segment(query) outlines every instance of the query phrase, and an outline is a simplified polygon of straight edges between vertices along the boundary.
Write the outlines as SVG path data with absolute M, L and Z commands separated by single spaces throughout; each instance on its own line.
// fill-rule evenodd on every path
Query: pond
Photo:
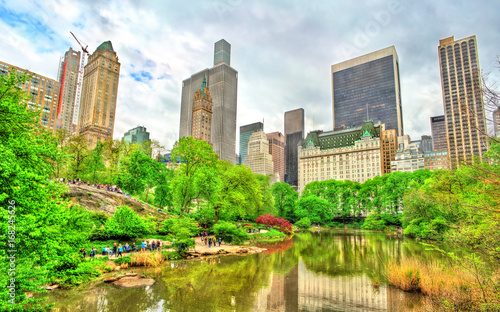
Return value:
M 406 293 L 385 284 L 385 265 L 389 260 L 404 257 L 415 257 L 425 260 L 440 260 L 440 254 L 427 250 L 423 244 L 407 238 L 402 239 L 379 232 L 355 230 L 322 230 L 318 232 L 297 233 L 293 238 L 283 242 L 266 244 L 267 252 L 243 256 L 220 256 L 189 260 L 168 262 L 163 267 L 151 269 L 133 268 L 129 270 L 149 275 L 157 280 L 152 287 L 129 289 L 121 289 L 101 282 L 68 290 L 57 290 L 49 294 L 49 302 L 55 302 L 55 311 L 121 311 L 329 311 L 410 311 L 419 304 L 421 298 L 418 294 Z M 382 284 L 378 287 L 374 286 L 378 280 Z

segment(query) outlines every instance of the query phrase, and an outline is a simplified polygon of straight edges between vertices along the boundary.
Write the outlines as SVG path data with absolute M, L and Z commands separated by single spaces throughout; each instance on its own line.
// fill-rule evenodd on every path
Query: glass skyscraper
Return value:
M 360 126 L 366 120 L 380 121 L 386 125 L 386 129 L 396 129 L 398 136 L 404 135 L 403 126 L 398 58 L 395 48 L 393 46 L 337 64 L 331 66 L 332 86 L 333 128 Z
M 252 124 L 246 125 L 240 127 L 240 135 L 239 156 L 239 164 L 244 164 L 245 158 L 248 153 L 248 143 L 251 136 L 254 132 L 259 131 L 263 131 L 263 123 L 261 122 L 257 122 Z

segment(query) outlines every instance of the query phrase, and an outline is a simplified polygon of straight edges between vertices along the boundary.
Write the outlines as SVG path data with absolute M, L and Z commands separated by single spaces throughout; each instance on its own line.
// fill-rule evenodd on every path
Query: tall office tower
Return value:
M 382 158 L 382 171 L 381 169 L 382 174 L 390 173 L 392 168 L 390 163 L 395 159 L 397 147 L 397 137 L 395 129 L 391 129 L 387 130 L 381 129 L 380 136 L 381 140 Z
M 113 134 L 117 97 L 118 84 L 120 69 L 120 64 L 116 53 L 113 49 L 111 41 L 106 41 L 101 44 L 89 58 L 85 70 L 83 80 L 80 109 L 77 130 L 78 135 L 84 135 L 90 148 L 94 148 L 98 141 L 102 142 L 108 138 L 112 138 Z
M 81 55 L 80 51 L 75 51 L 71 48 L 70 48 L 61 59 L 58 73 L 58 77 L 61 87 L 57 112 L 56 129 L 63 129 L 71 133 L 75 132 L 76 125 L 78 117 L 75 118 L 75 106 L 79 106 L 79 96 L 77 96 L 77 90 Z M 76 113 L 79 111 L 76 108 Z
M 17 74 L 22 75 L 28 75 L 32 78 L 23 85 L 19 86 L 32 97 L 26 103 L 28 109 L 39 113 L 40 121 L 41 126 L 52 132 L 56 131 L 55 123 L 57 114 L 58 102 L 60 91 L 60 83 L 54 80 L 6 63 L 0 61 L 0 75 L 7 75 L 11 69 L 14 69 Z
M 500 137 L 500 108 L 493 112 L 493 120 L 494 136 Z
M 207 86 L 210 90 L 213 100 L 212 138 L 213 150 L 219 155 L 219 159 L 229 161 L 234 164 L 236 163 L 235 153 L 236 141 L 237 92 L 238 72 L 230 66 L 230 45 L 224 39 L 215 44 L 214 65 L 211 69 L 205 69 L 193 75 L 182 82 L 182 91 L 180 120 L 179 137 L 192 136 L 192 110 L 194 94 L 202 83 L 203 78 L 206 77 L 207 81 Z M 217 48 L 222 43 L 222 51 Z
M 298 184 L 298 145 L 304 138 L 304 109 L 301 108 L 290 111 L 284 113 L 284 128 L 286 144 L 285 145 L 285 182 L 293 187 L 297 188 Z
M 245 158 L 244 165 L 250 168 L 254 174 L 271 175 L 274 173 L 272 157 L 269 153 L 269 144 L 266 136 L 263 131 L 255 131 L 251 136 L 248 142 L 248 153 Z
M 206 85 L 206 79 L 204 78 L 200 89 L 196 91 L 193 102 L 193 110 L 192 114 L 193 118 L 192 125 L 192 135 L 194 139 L 207 141 L 206 142 L 212 146 L 211 135 L 212 120 L 213 106 L 213 101 L 210 95 L 210 92 Z
M 274 132 L 266 134 L 269 144 L 269 152 L 272 156 L 274 167 L 274 172 L 278 172 L 280 179 L 280 181 L 284 181 L 285 169 L 285 139 L 284 135 L 280 132 Z
M 331 66 L 332 84 L 333 122 L 334 129 L 343 125 L 347 127 L 363 124 L 364 120 L 380 121 L 386 125 L 386 129 L 396 129 L 399 136 L 404 134 L 403 125 L 399 70 L 399 62 L 395 47 L 391 46 L 387 48 L 337 64 Z
M 125 133 L 122 139 L 124 141 L 128 143 L 135 143 L 142 144 L 148 141 L 150 141 L 150 134 L 145 127 L 141 126 L 137 126 L 137 127 L 130 130 Z
M 431 132 L 433 147 L 433 151 L 443 151 L 448 149 L 446 131 L 446 126 L 445 119 L 444 115 L 438 116 L 430 117 L 431 127 Z
M 422 153 L 429 152 L 433 151 L 432 138 L 431 136 L 427 135 L 422 135 L 421 138 L 421 151 Z
M 439 41 L 438 48 L 441 78 L 448 151 L 452 168 L 456 168 L 464 161 L 474 161 L 472 155 L 476 155 L 480 161 L 487 148 L 487 132 L 482 94 L 482 88 L 476 38 L 473 36 L 455 41 L 453 36 Z
M 252 134 L 257 131 L 263 131 L 263 126 L 264 126 L 262 122 L 257 122 L 252 124 L 246 125 L 240 127 L 239 152 L 239 164 L 244 164 L 246 155 L 248 154 L 248 142 Z

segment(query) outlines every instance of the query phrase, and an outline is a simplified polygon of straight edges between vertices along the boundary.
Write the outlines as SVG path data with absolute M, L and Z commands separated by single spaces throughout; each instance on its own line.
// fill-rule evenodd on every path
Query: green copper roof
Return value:
M 206 95 L 204 90 L 206 86 L 206 76 L 204 76 L 202 84 L 200 88 L 200 91 L 203 96 L 205 96 Z
M 107 50 L 113 52 L 115 52 L 112 45 L 111 41 L 105 41 L 107 42 L 103 42 L 96 50 L 96 51 L 100 50 L 103 51 Z
M 372 137 L 372 136 L 368 131 L 366 128 L 362 136 L 360 137 L 363 138 L 368 137 Z
M 310 139 L 308 143 L 307 142 L 307 146 L 314 146 L 314 144 L 312 140 Z

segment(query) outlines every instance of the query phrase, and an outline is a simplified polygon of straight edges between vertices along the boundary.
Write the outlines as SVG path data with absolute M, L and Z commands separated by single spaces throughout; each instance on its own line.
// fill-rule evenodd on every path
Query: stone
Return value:
M 120 277 L 119 276 L 115 276 L 113 277 L 109 277 L 104 279 L 103 282 L 108 283 L 112 283 L 120 279 Z
M 155 283 L 155 279 L 144 277 L 139 275 L 137 276 L 127 276 L 120 279 L 112 283 L 114 285 L 121 288 L 134 288 L 138 287 L 151 286 Z
M 127 273 L 124 275 L 129 276 L 136 276 L 139 274 L 135 273 Z
M 56 284 L 48 286 L 47 285 L 46 290 L 48 290 L 50 291 L 56 289 L 60 286 Z

